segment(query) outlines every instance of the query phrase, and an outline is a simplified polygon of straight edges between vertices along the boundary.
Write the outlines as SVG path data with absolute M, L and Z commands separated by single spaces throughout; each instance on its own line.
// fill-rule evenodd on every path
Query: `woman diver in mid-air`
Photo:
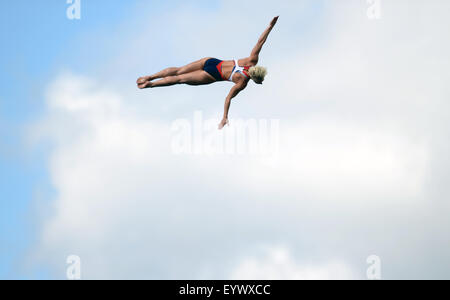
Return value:
M 169 68 L 150 76 L 142 77 L 137 80 L 138 87 L 141 89 L 170 86 L 178 84 L 199 85 L 206 85 L 220 81 L 229 81 L 235 83 L 226 99 L 223 119 L 219 125 L 220 130 L 228 123 L 228 116 L 231 100 L 247 87 L 248 82 L 251 78 L 256 84 L 262 84 L 267 73 L 265 67 L 257 66 L 259 59 L 259 54 L 269 35 L 276 24 L 279 17 L 275 17 L 259 39 L 257 44 L 252 51 L 249 57 L 237 60 L 222 61 L 214 58 L 205 58 L 180 68 Z M 160 79 L 156 81 L 153 80 Z

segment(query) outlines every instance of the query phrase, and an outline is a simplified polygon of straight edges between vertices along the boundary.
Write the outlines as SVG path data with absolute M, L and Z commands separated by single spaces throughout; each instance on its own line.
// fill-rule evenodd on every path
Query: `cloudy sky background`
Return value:
M 83 1 L 80 21 L 68 21 L 65 1 L 52 0 L 42 4 L 17 1 L 1 9 L 1 37 L 7 46 L 1 50 L 2 88 L 0 95 L 1 278 L 65 278 L 66 257 L 75 254 L 81 258 L 83 279 L 365 279 L 368 255 L 378 255 L 382 261 L 382 274 L 384 279 L 450 279 L 449 196 L 449 112 L 450 44 L 448 40 L 450 5 L 446 0 L 382 1 L 382 19 L 374 21 L 367 17 L 368 2 L 361 0 L 335 1 L 190 1 Z M 135 87 L 136 78 L 169 66 L 179 66 L 208 55 L 225 59 L 247 56 L 271 17 L 282 15 L 263 52 L 260 63 L 270 70 L 264 87 L 252 85 L 232 103 L 231 118 L 280 119 L 279 155 L 275 158 L 255 155 L 174 155 L 171 150 L 173 121 L 182 118 L 192 120 L 196 110 L 206 118 L 219 118 L 230 85 L 225 83 L 196 88 L 183 86 L 138 92 Z

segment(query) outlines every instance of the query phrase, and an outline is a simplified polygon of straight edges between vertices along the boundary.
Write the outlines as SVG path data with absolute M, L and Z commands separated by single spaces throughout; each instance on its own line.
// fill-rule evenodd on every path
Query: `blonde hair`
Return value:
M 267 74 L 267 69 L 263 67 L 259 66 L 254 66 L 249 69 L 249 74 L 251 78 L 251 79 L 255 81 L 255 83 L 260 84 L 264 81 L 265 77 Z

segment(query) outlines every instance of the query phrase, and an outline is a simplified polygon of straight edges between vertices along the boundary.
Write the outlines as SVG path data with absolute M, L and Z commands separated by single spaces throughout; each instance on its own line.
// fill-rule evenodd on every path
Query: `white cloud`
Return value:
M 231 279 L 236 280 L 352 280 L 359 278 L 350 267 L 344 263 L 338 262 L 332 262 L 325 264 L 311 265 L 301 265 L 296 262 L 289 251 L 286 247 L 271 247 L 266 250 L 266 255 L 261 258 L 248 258 L 242 261 L 232 272 Z
M 357 272 L 364 273 L 365 260 L 369 254 L 378 254 L 398 269 L 391 270 L 391 277 L 449 276 L 447 272 L 428 268 L 428 257 L 419 257 L 415 271 L 402 272 L 412 258 L 438 245 L 449 245 L 444 239 L 448 222 L 440 221 L 439 231 L 433 221 L 449 208 L 434 206 L 438 198 L 429 188 L 439 175 L 434 173 L 437 165 L 445 172 L 446 142 L 441 142 L 449 123 L 445 117 L 449 92 L 442 78 L 449 78 L 447 53 L 435 50 L 433 46 L 449 47 L 435 30 L 443 35 L 448 27 L 435 25 L 448 23 L 442 12 L 447 3 L 436 1 L 437 6 L 409 5 L 403 1 L 384 3 L 384 18 L 377 23 L 365 20 L 365 1 L 330 4 L 322 18 L 314 23 L 323 30 L 319 39 L 308 38 L 302 48 L 301 37 L 292 36 L 296 13 L 291 6 L 280 10 L 285 13 L 264 54 L 264 62 L 270 66 L 270 79 L 262 90 L 252 86 L 233 104 L 232 117 L 281 118 L 280 155 L 277 159 L 229 156 L 175 156 L 171 154 L 171 120 L 190 116 L 201 107 L 209 115 L 220 114 L 225 87 L 218 85 L 205 88 L 178 87 L 141 92 L 116 83 L 121 76 L 100 80 L 62 74 L 49 86 L 46 117 L 33 131 L 33 136 L 49 138 L 52 144 L 49 169 L 57 195 L 52 205 L 53 215 L 43 222 L 39 248 L 40 258 L 53 266 L 58 274 L 64 274 L 65 255 L 74 254 L 81 256 L 84 278 L 246 278 L 260 276 L 267 278 L 353 278 Z M 227 21 L 237 12 L 228 1 L 217 16 L 213 29 L 226 32 L 235 39 L 230 43 L 217 42 L 224 53 L 233 53 L 242 45 L 250 45 L 240 24 Z M 166 39 L 157 35 L 149 42 L 143 42 L 147 37 L 130 37 L 122 52 L 130 66 L 146 60 L 155 43 L 164 43 Z M 201 23 L 191 11 L 175 12 L 165 15 L 175 20 L 167 30 L 184 32 L 186 20 Z M 208 49 L 187 42 L 183 52 L 173 56 L 180 60 L 216 49 L 209 44 Z M 243 255 L 263 244 L 276 245 L 282 243 L 291 247 L 271 250 L 269 254 L 247 258 Z M 302 15 L 309 10 L 305 2 L 291 2 Z M 268 12 L 257 20 L 280 9 L 275 4 L 267 4 Z M 295 47 L 279 56 L 281 45 Z M 411 13 L 420 14 L 420 22 L 408 18 Z M 148 63 L 157 69 L 162 62 L 156 59 Z M 122 56 L 110 65 L 123 66 Z M 254 20 L 249 26 L 249 32 L 258 29 Z M 180 48 L 174 38 L 173 52 Z M 186 34 L 179 34 L 181 41 L 189 38 Z M 209 36 L 209 29 L 198 34 Z M 136 44 L 141 48 L 132 56 Z M 448 196 L 448 188 L 440 186 Z M 397 249 L 408 249 L 406 254 Z
M 398 133 L 373 128 L 355 127 L 354 123 L 343 120 L 319 117 L 314 117 L 299 124 L 291 124 L 284 135 L 285 140 L 284 151 L 280 156 L 282 169 L 294 184 L 321 196 L 342 200 L 352 200 L 361 196 L 377 198 L 384 202 L 387 195 L 399 197 L 398 201 L 403 197 L 408 198 L 408 202 L 423 191 L 424 181 L 428 163 L 428 150 L 426 144 L 415 143 Z

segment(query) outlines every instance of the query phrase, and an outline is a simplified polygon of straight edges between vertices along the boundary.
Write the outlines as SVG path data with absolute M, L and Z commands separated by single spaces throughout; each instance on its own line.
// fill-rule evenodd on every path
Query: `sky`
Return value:
M 444 0 L 380 1 L 379 15 L 374 19 L 366 0 L 238 1 L 131 1 L 81 0 L 81 20 L 68 20 L 66 0 L 36 1 L 13 1 L 0 9 L 0 82 L 0 279 L 66 279 L 67 257 L 74 254 L 81 259 L 82 279 L 366 279 L 367 259 L 371 254 L 380 257 L 383 279 L 450 279 L 448 200 L 450 173 L 449 148 L 450 44 L 448 40 L 450 4 Z M 270 71 L 263 86 L 250 85 L 231 105 L 231 126 L 222 133 L 215 131 L 230 84 L 223 83 L 202 87 L 181 86 L 141 91 L 136 89 L 136 79 L 170 66 L 181 66 L 204 57 L 230 59 L 246 57 L 272 17 L 281 16 L 262 53 L 260 63 Z M 276 153 L 264 154 L 173 153 L 174 124 L 188 124 L 188 133 L 214 139 L 234 130 L 241 120 L 278 121 Z M 199 113 L 206 120 L 199 132 L 195 127 L 195 116 Z

